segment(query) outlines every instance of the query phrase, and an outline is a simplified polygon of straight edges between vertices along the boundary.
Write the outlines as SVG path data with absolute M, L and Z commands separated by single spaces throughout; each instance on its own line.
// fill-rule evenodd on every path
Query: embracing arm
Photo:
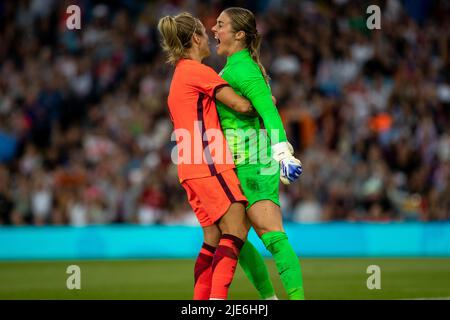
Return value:
M 235 92 L 226 81 L 221 78 L 212 68 L 202 64 L 198 64 L 196 67 L 192 69 L 187 80 L 189 84 L 197 90 L 205 94 L 214 99 L 218 100 L 230 108 L 238 112 L 246 114 L 254 110 L 253 109 L 249 101 Z
M 253 109 L 250 101 L 239 95 L 235 93 L 235 91 L 229 86 L 222 86 L 216 90 L 215 98 L 230 108 L 238 112 L 243 113 L 250 113 Z

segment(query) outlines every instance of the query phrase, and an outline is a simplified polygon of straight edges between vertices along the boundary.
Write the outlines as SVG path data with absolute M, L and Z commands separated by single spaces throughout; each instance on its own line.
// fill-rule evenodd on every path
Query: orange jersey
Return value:
M 174 127 L 178 150 L 178 171 L 180 182 L 188 179 L 212 176 L 224 171 L 235 168 L 231 154 L 221 129 L 215 101 L 215 93 L 217 89 L 229 85 L 213 69 L 197 61 L 182 58 L 176 65 L 169 92 L 168 103 L 170 114 Z

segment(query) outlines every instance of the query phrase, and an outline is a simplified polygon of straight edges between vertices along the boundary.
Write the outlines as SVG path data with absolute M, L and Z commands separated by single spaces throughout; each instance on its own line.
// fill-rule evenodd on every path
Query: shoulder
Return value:
M 233 66 L 233 71 L 232 71 L 235 78 L 242 80 L 254 80 L 263 79 L 263 76 L 259 67 L 252 59 L 244 59 L 246 60 L 241 60 L 236 62 Z
M 197 74 L 202 74 L 206 73 L 209 74 L 214 73 L 212 74 L 217 74 L 214 70 L 214 69 L 202 63 L 193 60 L 183 59 L 178 63 L 177 68 L 177 69 L 183 73 L 188 75 Z
M 205 72 L 217 74 L 217 73 L 213 68 L 202 63 L 199 63 L 199 67 L 198 70 L 202 72 Z
M 261 92 L 261 90 L 266 90 L 268 87 L 263 75 L 259 67 L 252 59 L 248 60 L 240 61 L 236 63 L 236 67 L 233 71 L 233 78 L 234 76 L 236 86 L 239 88 L 244 95 L 248 95 L 252 92 L 256 91 Z

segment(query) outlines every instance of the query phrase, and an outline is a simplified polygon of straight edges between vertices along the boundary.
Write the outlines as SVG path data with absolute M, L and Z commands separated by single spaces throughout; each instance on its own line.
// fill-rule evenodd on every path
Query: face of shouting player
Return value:
M 222 12 L 217 19 L 216 23 L 211 30 L 214 32 L 214 36 L 217 42 L 216 49 L 218 55 L 224 55 L 229 56 L 241 49 L 239 39 L 237 39 L 237 34 L 233 32 L 231 24 L 231 19 L 226 13 Z

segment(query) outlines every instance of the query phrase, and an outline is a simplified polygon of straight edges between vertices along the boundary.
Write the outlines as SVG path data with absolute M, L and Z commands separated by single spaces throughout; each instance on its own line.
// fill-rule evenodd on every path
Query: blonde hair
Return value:
M 194 17 L 189 12 L 184 12 L 174 16 L 166 16 L 160 19 L 158 23 L 158 29 L 163 39 L 162 46 L 167 55 L 167 63 L 174 65 L 180 59 L 186 57 L 186 50 L 192 47 L 192 37 L 195 33 L 201 36 L 202 26 L 200 20 Z
M 231 25 L 233 32 L 244 31 L 245 33 L 245 46 L 249 51 L 252 58 L 259 67 L 264 78 L 267 83 L 270 79 L 264 67 L 260 61 L 260 49 L 262 37 L 258 32 L 256 26 L 256 21 L 255 17 L 251 11 L 247 9 L 238 7 L 231 7 L 224 10 L 223 12 L 229 16 L 231 21 Z

